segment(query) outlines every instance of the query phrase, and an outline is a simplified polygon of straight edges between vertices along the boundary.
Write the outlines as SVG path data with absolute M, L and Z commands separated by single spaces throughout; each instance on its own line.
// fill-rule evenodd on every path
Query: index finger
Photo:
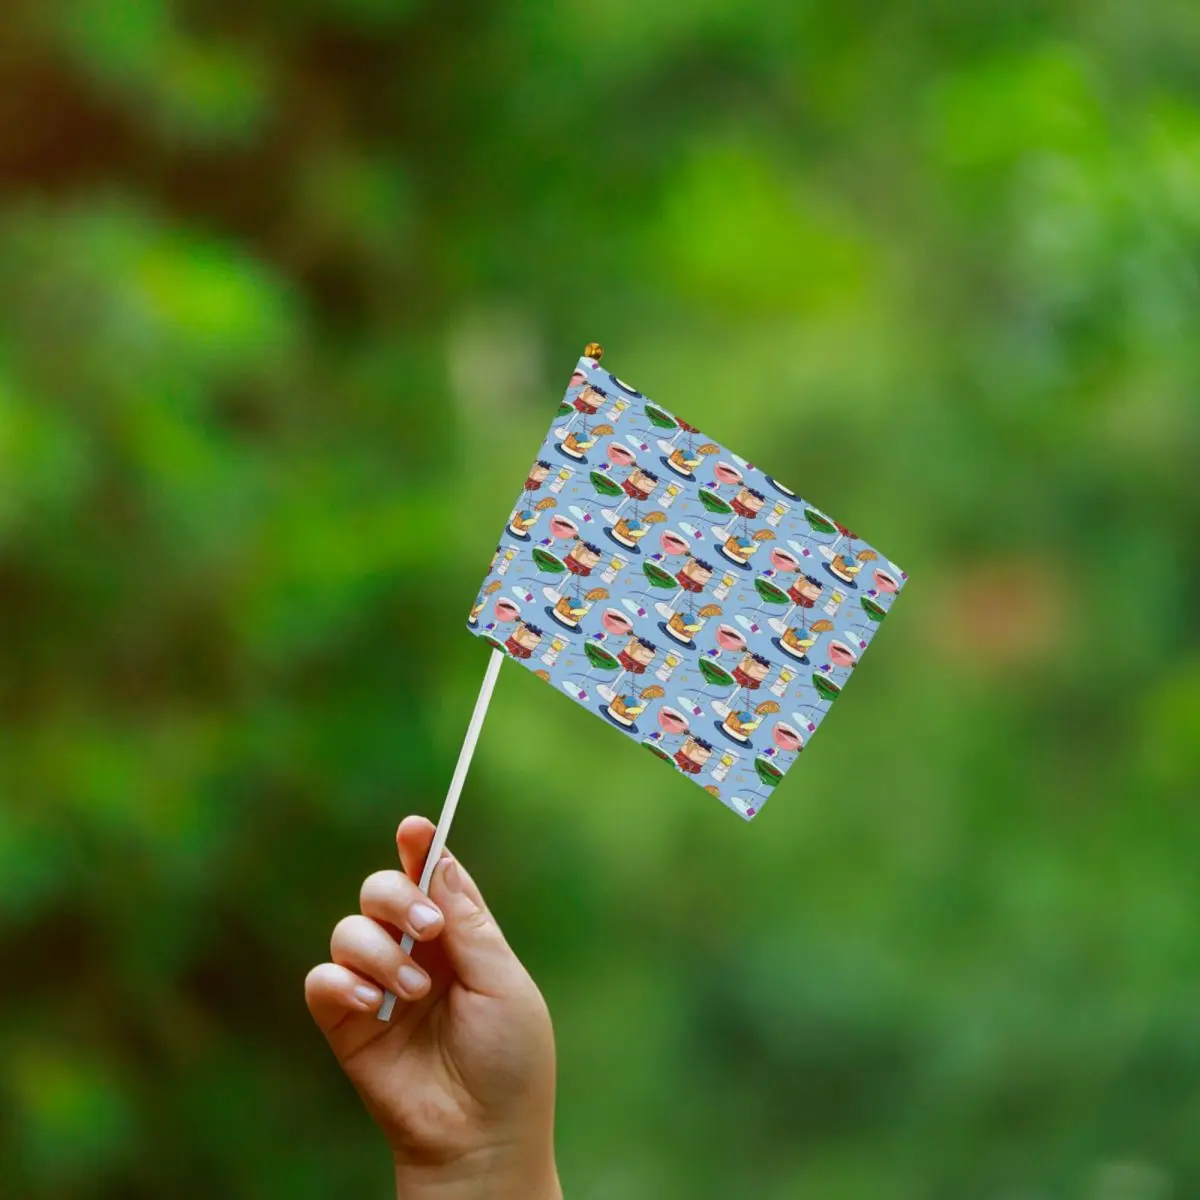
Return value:
M 424 817 L 413 815 L 405 818 L 398 827 L 396 837 L 397 847 L 402 866 L 406 875 L 415 882 L 419 882 L 427 855 L 431 847 L 435 831 L 435 825 Z

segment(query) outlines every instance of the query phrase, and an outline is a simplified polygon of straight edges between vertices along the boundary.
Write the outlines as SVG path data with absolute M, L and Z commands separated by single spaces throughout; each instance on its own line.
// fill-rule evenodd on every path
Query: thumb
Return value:
M 461 983 L 471 991 L 499 997 L 509 993 L 523 971 L 472 879 L 453 857 L 446 854 L 438 864 L 430 884 L 429 896 L 445 915 L 444 929 L 439 941 Z

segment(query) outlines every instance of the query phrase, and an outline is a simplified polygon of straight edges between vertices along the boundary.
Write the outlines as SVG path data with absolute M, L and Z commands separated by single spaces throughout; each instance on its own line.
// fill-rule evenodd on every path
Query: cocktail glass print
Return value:
M 780 705 L 773 700 L 762 701 L 752 708 L 749 707 L 749 693 L 744 693 L 745 704 L 735 704 L 728 707 L 724 717 L 715 723 L 716 730 L 725 738 L 743 747 L 750 745 L 754 733 L 760 725 L 764 716 L 780 712 Z
M 700 717 L 704 716 L 703 702 L 708 696 L 708 688 L 713 687 L 727 688 L 735 682 L 733 674 L 711 659 L 702 657 L 698 661 L 699 672 L 705 683 L 698 698 L 686 693 L 679 695 L 675 704 L 692 717 Z
M 665 691 L 658 684 L 652 684 L 642 689 L 615 693 L 601 709 L 602 715 L 631 734 L 637 734 L 639 730 L 636 721 L 650 702 L 663 696 Z
M 617 656 L 622 672 L 610 685 L 601 685 L 597 692 L 610 704 L 627 674 L 639 676 L 643 675 L 654 660 L 658 649 L 656 644 L 637 635 L 632 635 Z
M 552 577 L 565 575 L 568 569 L 564 560 L 543 547 L 534 546 L 531 553 L 532 560 L 539 573 L 545 576 Z M 560 593 L 552 588 L 544 588 L 543 593 L 555 603 Z M 524 585 L 535 586 L 542 586 L 540 580 L 527 577 L 519 583 Z M 527 602 L 533 601 L 533 594 L 527 587 L 522 598 Z
M 656 715 L 659 728 L 646 738 L 647 748 L 655 750 L 663 759 L 672 760 L 672 753 L 665 748 L 668 744 L 667 739 L 686 735 L 690 727 L 689 719 L 685 714 L 668 705 L 663 705 L 658 710 Z
M 561 416 L 555 418 L 538 454 L 519 462 L 516 529 L 530 538 L 504 533 L 483 586 L 502 584 L 489 596 L 476 597 L 469 624 L 478 637 L 493 636 L 511 657 L 541 636 L 528 667 L 683 772 L 742 815 L 759 810 L 767 784 L 751 768 L 756 756 L 771 761 L 782 775 L 830 706 L 905 579 L 894 562 L 858 558 L 866 547 L 787 486 L 645 397 L 625 391 L 598 366 L 598 351 L 581 358 Z M 743 661 L 754 653 L 772 664 L 757 688 L 745 685 Z M 634 639 L 657 647 L 648 666 L 628 646 Z M 548 496 L 559 504 L 527 529 L 536 504 Z M 495 621 L 491 608 L 500 597 L 516 601 L 500 613 L 516 620 Z M 857 588 L 825 568 L 843 564 Z
M 473 627 L 477 625 L 479 616 L 486 604 L 488 598 L 501 588 L 502 584 L 499 579 L 493 579 L 480 591 L 475 602 L 470 611 L 468 618 L 468 624 Z
M 547 614 L 561 626 L 572 632 L 578 632 L 580 622 L 596 601 L 608 598 L 609 593 L 603 586 L 585 591 L 585 582 L 601 562 L 602 552 L 595 544 L 579 539 L 574 542 L 571 550 L 562 561 L 570 577 L 570 586 L 555 594 L 553 589 L 546 589 L 545 594 L 552 604 L 546 610 Z
M 617 657 L 602 645 L 592 641 L 584 643 L 584 653 L 591 667 L 585 674 L 566 678 L 562 683 L 563 690 L 569 695 L 583 703 L 587 703 L 591 699 L 587 685 L 597 672 L 611 673 L 619 670 L 621 665 Z
M 577 539 L 580 535 L 578 525 L 569 517 L 560 513 L 554 513 L 551 517 L 548 524 L 548 536 L 539 540 L 537 544 L 543 548 L 553 545 L 555 541 L 565 541 Z
M 695 481 L 695 471 L 703 462 L 705 457 L 719 453 L 719 447 L 709 441 L 696 448 L 695 439 L 696 430 L 690 426 L 682 425 L 680 432 L 685 434 L 682 441 L 677 444 L 678 437 L 669 443 L 659 440 L 659 448 L 664 450 L 664 454 L 659 460 L 663 466 L 680 478 L 690 482 Z
M 761 801 L 766 799 L 783 778 L 783 773 L 777 765 L 767 755 L 759 755 L 755 758 L 754 765 L 755 772 L 761 786 L 756 793 L 757 798 Z M 755 809 L 750 809 L 746 815 L 752 816 Z
M 710 707 L 723 719 L 727 716 L 730 706 L 735 700 L 741 690 L 755 691 L 760 688 L 772 669 L 770 660 L 761 655 L 747 651 L 733 670 L 732 675 L 735 686 L 728 696 L 722 700 L 713 701 Z
M 718 460 L 714 467 L 714 484 L 699 489 L 697 495 L 707 513 L 717 518 L 726 518 L 734 514 L 733 506 L 718 492 L 722 484 L 733 488 L 742 483 L 743 477 L 741 470 L 736 466 L 723 460 Z
M 604 423 L 589 427 L 588 419 L 584 417 L 579 427 L 566 432 L 558 447 L 558 452 L 572 461 L 584 465 L 588 464 L 587 454 L 601 437 L 610 435 L 615 431 L 611 425 Z
M 766 605 L 785 606 L 789 603 L 789 595 L 769 579 L 759 576 L 754 581 L 754 587 L 760 598 L 759 606 L 749 615 L 739 614 L 735 619 L 742 628 L 755 636 L 765 631 L 759 623 L 759 619 L 763 616 Z
M 766 750 L 764 756 L 775 761 L 780 761 L 781 756 L 791 756 L 798 755 L 804 747 L 804 739 L 799 731 L 785 722 L 779 721 L 772 726 L 771 734 L 774 745 Z
M 522 541 L 530 541 L 530 532 L 534 527 L 542 513 L 556 507 L 557 501 L 552 497 L 546 497 L 529 507 L 522 506 L 515 510 L 510 518 L 507 528 L 508 534 Z
M 660 438 L 657 443 L 658 447 L 665 455 L 669 455 L 676 447 L 681 437 L 686 434 L 692 436 L 701 432 L 696 428 L 685 421 L 675 417 L 656 406 L 649 405 L 644 410 L 652 425 L 660 429 L 668 429 L 673 427 L 674 431 L 670 438 Z
M 657 562 L 648 559 L 642 563 L 642 572 L 652 589 L 675 591 L 677 586 L 675 577 Z M 646 618 L 649 614 L 649 609 L 654 603 L 651 593 L 636 593 L 634 598 L 627 598 L 622 602 L 626 609 L 639 619 Z
M 808 651 L 816 642 L 821 634 L 833 631 L 834 625 L 824 617 L 808 625 L 802 611 L 799 623 L 793 626 L 785 626 L 778 637 L 771 639 L 771 644 L 791 659 L 803 664 L 808 664 Z
M 717 527 L 713 531 L 717 544 L 717 553 L 744 573 L 752 569 L 749 561 L 762 544 L 776 539 L 775 533 L 769 529 L 761 529 L 750 533 L 747 522 L 743 521 L 740 525 L 736 522 L 724 527 Z
M 612 496 L 624 493 L 623 497 L 616 507 L 603 510 L 601 515 L 611 524 L 616 524 L 626 506 L 633 500 L 635 506 L 648 500 L 658 486 L 659 476 L 653 472 L 643 469 L 635 463 L 626 478 L 618 484 L 608 475 L 598 471 L 591 472 L 590 478 L 597 491 L 604 495 Z
M 588 382 L 585 375 L 577 385 L 576 380 L 581 374 L 573 375 L 568 390 L 568 395 L 563 404 L 570 406 L 565 410 L 560 407 L 560 412 L 571 411 L 572 415 L 567 422 L 553 430 L 553 436 L 561 443 L 581 419 L 585 421 L 598 413 L 608 400 L 608 395 L 605 390 Z M 569 396 L 573 387 L 579 388 L 573 397 Z
M 773 631 L 782 636 L 790 626 L 793 615 L 797 609 L 809 610 L 814 608 L 823 594 L 824 585 L 820 579 L 815 576 L 805 574 L 797 577 L 787 588 L 787 597 L 791 602 L 791 607 L 780 617 L 771 618 L 767 624 Z

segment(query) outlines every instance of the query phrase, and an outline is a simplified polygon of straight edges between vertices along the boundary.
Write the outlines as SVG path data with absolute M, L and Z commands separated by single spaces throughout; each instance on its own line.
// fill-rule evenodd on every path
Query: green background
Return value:
M 601 0 L 555 4 L 397 0 L 18 0 L 5 6 L 0 74 L 0 1190 L 7 1197 L 322 1197 L 387 1194 L 386 1151 L 305 1012 L 300 984 L 369 871 L 391 864 L 394 824 L 407 812 L 437 813 L 487 655 L 462 625 L 525 470 L 585 341 L 605 343 L 607 367 L 802 491 L 906 568 L 912 579 L 839 710 L 759 819 L 749 826 L 521 670 L 504 670 L 452 839 L 547 995 L 560 1039 L 560 1169 L 575 1200 L 1175 1200 L 1200 1195 L 1200 968 L 1195 867 L 1200 835 L 1200 656 L 1197 651 L 1200 310 L 1200 9 L 1191 0 L 910 2 Z

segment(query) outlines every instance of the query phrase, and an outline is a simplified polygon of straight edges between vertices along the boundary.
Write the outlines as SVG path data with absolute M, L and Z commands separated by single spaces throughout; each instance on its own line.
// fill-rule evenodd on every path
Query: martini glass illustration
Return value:
M 610 673 L 619 670 L 621 665 L 616 656 L 601 645 L 588 640 L 584 645 L 584 653 L 590 665 L 589 671 L 582 675 L 576 675 L 563 680 L 562 687 L 567 694 L 585 703 L 591 698 L 586 685 L 598 672 Z
M 767 755 L 759 755 L 755 757 L 754 766 L 755 772 L 762 786 L 766 788 L 766 792 L 759 790 L 756 794 L 764 799 L 770 794 L 783 778 L 783 773 Z M 752 811 L 746 815 L 752 815 Z
M 880 605 L 877 600 L 867 596 L 861 597 L 861 605 L 870 621 L 877 622 L 881 622 L 887 614 L 887 610 Z
M 804 516 L 814 534 L 825 536 L 838 534 L 838 524 L 815 507 L 807 506 L 804 509 Z
M 566 564 L 562 559 L 541 546 L 535 546 L 530 553 L 535 565 L 540 573 L 552 577 L 566 574 L 568 569 Z M 555 589 L 549 588 L 544 591 L 549 600 L 553 594 L 553 602 L 557 601 L 559 594 Z M 518 582 L 536 585 L 540 581 L 530 578 Z M 533 600 L 532 593 L 527 593 L 525 597 L 527 601 Z
M 679 440 L 685 433 L 691 437 L 700 432 L 697 428 L 682 419 L 671 418 L 676 427 L 674 434 L 668 439 L 662 438 L 657 441 L 658 448 L 668 456 L 675 448 Z M 656 421 L 651 417 L 652 424 L 659 425 Z M 670 416 L 664 412 L 663 416 Z
M 652 560 L 647 559 L 642 565 L 642 570 L 652 589 L 675 590 L 677 585 L 675 577 Z M 649 615 L 647 607 L 652 601 L 652 595 L 648 593 L 640 593 L 639 598 L 643 603 L 637 603 L 632 599 L 627 599 L 622 602 L 627 609 L 640 619 Z
M 608 399 L 607 393 L 591 384 L 584 381 L 578 393 L 569 403 L 574 412 L 569 421 L 554 430 L 554 436 L 560 441 L 564 440 L 575 424 L 582 417 L 586 423 L 587 418 L 595 415 Z M 574 383 L 575 375 L 571 381 Z
M 734 676 L 718 664 L 710 659 L 702 657 L 699 661 L 699 671 L 705 683 L 699 700 L 689 695 L 680 695 L 677 699 L 677 703 L 681 709 L 694 717 L 703 716 L 702 700 L 706 698 L 709 686 L 725 688 L 734 683 Z
M 683 424 L 665 410 L 654 404 L 647 404 L 644 410 L 646 415 L 655 427 L 661 429 L 679 430 L 683 428 Z
M 819 696 L 830 704 L 837 699 L 841 692 L 841 685 L 833 679 L 831 673 L 814 672 L 812 676 L 813 685 Z
M 758 617 L 764 612 L 764 605 L 780 606 L 789 604 L 788 594 L 769 580 L 760 576 L 755 579 L 754 586 L 760 598 L 759 606 L 750 616 L 738 615 L 735 619 L 742 628 L 755 635 L 764 631 L 758 623 Z

